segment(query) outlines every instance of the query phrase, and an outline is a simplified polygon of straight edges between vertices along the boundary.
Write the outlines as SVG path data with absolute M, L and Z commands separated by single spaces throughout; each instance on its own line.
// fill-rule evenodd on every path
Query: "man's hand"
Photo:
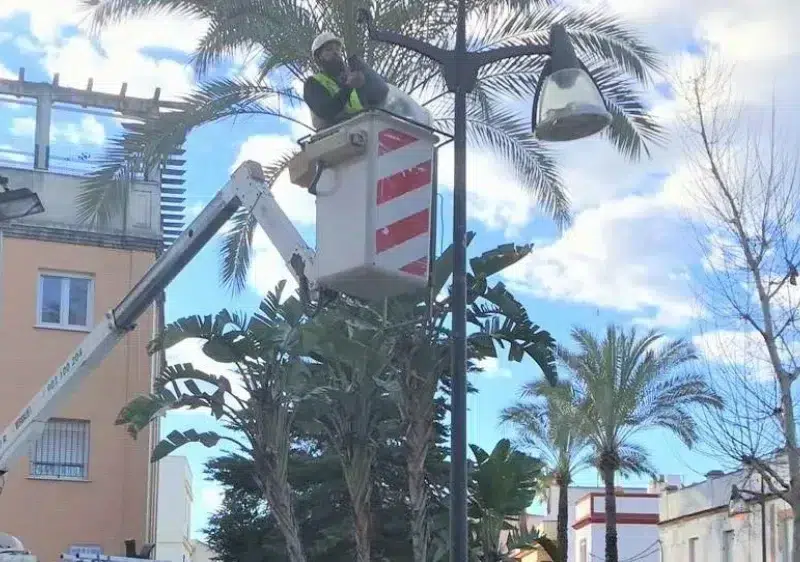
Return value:
M 364 85 L 365 79 L 363 72 L 359 71 L 347 73 L 346 82 L 346 86 L 353 88 L 359 88 Z

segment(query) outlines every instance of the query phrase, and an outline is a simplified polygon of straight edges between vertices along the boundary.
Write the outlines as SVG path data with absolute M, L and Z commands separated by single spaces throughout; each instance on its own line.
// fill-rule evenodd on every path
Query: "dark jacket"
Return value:
M 336 96 L 331 96 L 327 89 L 312 76 L 305 81 L 303 94 L 304 100 L 313 114 L 330 126 L 345 119 L 344 110 L 353 89 L 343 85 L 343 78 L 330 76 L 338 83 L 340 89 Z M 388 87 L 385 81 L 378 74 L 368 67 L 358 57 L 351 56 L 347 59 L 351 70 L 363 72 L 365 77 L 364 85 L 356 90 L 361 104 L 367 109 L 379 106 L 384 102 L 388 93 Z

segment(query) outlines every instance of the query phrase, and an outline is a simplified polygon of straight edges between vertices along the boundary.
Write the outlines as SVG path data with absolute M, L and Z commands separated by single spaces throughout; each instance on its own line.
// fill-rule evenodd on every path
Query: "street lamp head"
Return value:
M 23 188 L 12 190 L 8 190 L 8 178 L 0 176 L 0 187 L 4 188 L 0 193 L 0 222 L 24 217 L 44 212 L 44 208 L 38 195 L 29 189 Z
M 728 508 L 729 516 L 734 516 L 748 513 L 750 509 L 748 502 L 747 502 L 737 486 L 733 484 L 731 491 Z
M 591 136 L 601 131 L 611 123 L 611 115 L 596 84 L 586 68 L 577 58 L 564 28 L 560 25 L 556 25 L 551 28 L 550 41 L 551 57 L 545 65 L 534 96 L 532 124 L 536 138 L 545 141 L 555 142 L 575 140 Z

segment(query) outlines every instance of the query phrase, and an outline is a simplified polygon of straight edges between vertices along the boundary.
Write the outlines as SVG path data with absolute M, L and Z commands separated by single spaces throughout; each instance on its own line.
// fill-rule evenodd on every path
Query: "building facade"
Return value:
M 782 500 L 766 492 L 764 499 L 765 513 L 756 497 L 747 502 L 745 509 L 731 509 L 731 493 L 733 486 L 761 494 L 760 482 L 757 476 L 749 476 L 742 471 L 724 474 L 721 470 L 708 473 L 706 480 L 684 487 L 671 487 L 664 491 L 661 498 L 659 527 L 664 561 L 681 560 L 688 562 L 760 562 L 762 558 L 762 541 L 766 541 L 766 561 L 771 562 L 791 562 L 792 536 L 792 509 Z
M 129 109 L 154 111 L 159 102 L 90 92 L 59 87 L 56 80 L 52 85 L 21 80 L 0 80 L 0 100 L 36 106 L 36 122 L 31 163 L 17 156 L 0 162 L 0 175 L 8 179 L 8 188 L 28 188 L 39 194 L 46 212 L 0 225 L 0 365 L 4 366 L 0 396 L 0 428 L 11 422 L 40 388 L 54 374 L 108 310 L 114 308 L 154 262 L 165 243 L 162 210 L 164 196 L 160 174 L 153 175 L 158 181 L 136 181 L 123 211 L 102 228 L 91 228 L 78 218 L 76 202 L 82 180 L 79 173 L 55 173 L 51 167 L 51 113 L 61 107 L 90 111 L 95 107 L 119 115 Z M 157 478 L 149 457 L 158 425 L 133 440 L 115 421 L 122 406 L 138 394 L 149 392 L 162 358 L 148 355 L 145 347 L 163 320 L 161 305 L 154 305 L 139 319 L 137 324 L 66 400 L 25 456 L 8 470 L 0 499 L 0 530 L 19 537 L 40 560 L 55 561 L 62 552 L 123 554 L 125 539 L 135 539 L 139 545 L 154 540 L 156 510 L 155 489 Z
M 180 456 L 167 456 L 158 462 L 159 487 L 158 492 L 158 513 L 155 557 L 159 560 L 173 562 L 192 562 L 195 547 L 191 537 L 191 514 L 193 505 L 192 472 L 186 457 Z
M 658 562 L 658 539 L 659 490 L 655 484 L 647 488 L 617 488 L 618 538 L 620 559 L 641 562 Z M 594 562 L 604 560 L 605 536 L 605 495 L 603 487 L 591 487 L 571 486 L 568 490 L 569 515 L 568 520 L 568 562 Z M 523 522 L 526 529 L 534 529 L 556 541 L 559 494 L 559 486 L 552 485 L 545 494 L 545 513 L 541 515 L 527 514 Z M 551 562 L 550 558 L 542 549 L 538 548 L 533 551 L 516 553 L 517 559 L 523 562 Z M 675 476 L 669 476 L 670 481 L 680 480 Z
M 619 559 L 640 562 L 660 562 L 660 551 L 658 525 L 659 515 L 659 496 L 658 492 L 632 491 L 619 488 L 615 494 L 616 506 L 617 536 Z M 578 562 L 601 561 L 605 559 L 606 532 L 606 496 L 604 492 L 590 492 L 578 501 L 575 511 L 575 521 L 572 525 L 574 532 L 574 543 L 570 549 L 573 555 L 569 559 Z

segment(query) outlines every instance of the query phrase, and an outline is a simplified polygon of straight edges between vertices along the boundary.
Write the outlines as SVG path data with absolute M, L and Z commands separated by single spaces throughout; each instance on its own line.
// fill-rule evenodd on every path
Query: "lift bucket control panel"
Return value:
M 433 162 L 437 137 L 427 129 L 379 110 L 361 114 L 312 138 L 304 148 L 308 156 L 302 164 L 307 167 L 320 160 L 325 165 L 316 187 L 316 277 L 319 285 L 361 298 L 375 300 L 424 289 L 428 280 L 434 173 Z M 309 174 L 293 174 L 294 183 L 303 185 Z

